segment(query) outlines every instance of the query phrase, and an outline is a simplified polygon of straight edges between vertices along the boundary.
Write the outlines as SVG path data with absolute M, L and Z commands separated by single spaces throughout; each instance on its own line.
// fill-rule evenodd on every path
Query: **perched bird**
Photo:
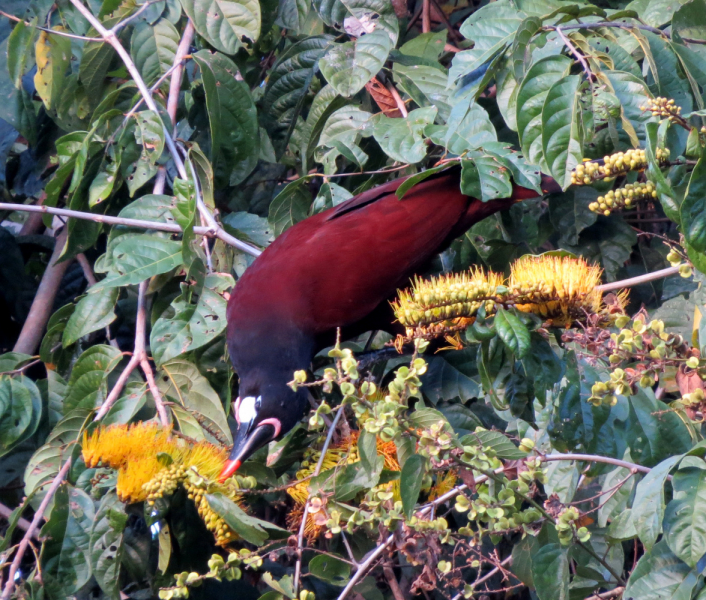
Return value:
M 307 369 L 316 353 L 334 342 L 336 330 L 341 327 L 343 340 L 373 329 L 391 330 L 393 316 L 389 304 L 397 289 L 406 285 L 414 274 L 422 272 L 434 257 L 474 224 L 494 213 L 509 208 L 514 202 L 540 196 L 533 190 L 514 185 L 512 197 L 485 202 L 463 195 L 460 190 L 460 168 L 456 167 L 434 175 L 415 186 L 400 200 L 395 193 L 405 179 L 398 179 L 372 189 L 296 224 L 279 236 L 245 272 L 234 287 L 227 309 L 227 337 L 230 356 L 240 380 L 238 397 L 233 408 L 238 427 L 232 451 L 221 475 L 221 480 L 230 477 L 253 452 L 289 431 L 301 418 L 308 401 L 308 391 L 302 388 L 295 392 L 287 385 L 296 370 Z M 552 178 L 542 176 L 543 193 L 559 192 L 560 188 Z

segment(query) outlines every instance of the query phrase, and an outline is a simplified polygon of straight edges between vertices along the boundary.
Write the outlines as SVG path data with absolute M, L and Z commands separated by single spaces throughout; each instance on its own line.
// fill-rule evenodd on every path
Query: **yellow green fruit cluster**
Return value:
M 208 492 L 207 487 L 208 483 L 205 479 L 198 477 L 188 477 L 184 482 L 184 486 L 187 492 L 189 499 L 193 500 L 199 515 L 209 531 L 211 531 L 216 539 L 216 544 L 222 546 L 226 545 L 238 539 L 237 535 L 226 523 L 224 519 L 211 508 L 205 496 Z
M 647 103 L 639 108 L 643 111 L 650 111 L 655 116 L 662 118 L 666 118 L 673 121 L 675 117 L 679 117 L 681 112 L 681 107 L 676 104 L 674 99 L 669 99 L 662 97 L 658 97 L 654 98 L 648 98 Z
M 653 183 L 649 181 L 645 183 L 626 184 L 624 187 L 608 191 L 605 195 L 597 197 L 597 201 L 590 204 L 589 209 L 594 212 L 608 216 L 614 211 L 634 207 L 638 202 L 657 198 L 657 192 Z
M 598 161 L 588 161 L 576 166 L 571 175 L 571 184 L 576 185 L 589 185 L 594 182 L 602 179 L 607 181 L 617 176 L 632 171 L 640 171 L 646 169 L 648 165 L 645 149 L 630 149 L 626 151 L 604 156 L 602 164 Z M 656 148 L 656 157 L 661 166 L 668 161 L 670 152 L 668 148 Z

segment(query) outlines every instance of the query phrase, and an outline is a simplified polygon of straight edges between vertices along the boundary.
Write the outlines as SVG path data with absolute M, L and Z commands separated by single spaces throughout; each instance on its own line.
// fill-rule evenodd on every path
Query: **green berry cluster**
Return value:
M 581 542 L 584 543 L 590 539 L 591 535 L 586 527 L 578 527 L 576 522 L 580 519 L 580 514 L 577 508 L 570 506 L 559 514 L 556 521 L 556 528 L 559 540 L 562 545 L 570 545 L 575 537 Z
M 640 106 L 640 109 L 644 112 L 649 111 L 655 116 L 661 118 L 666 118 L 671 121 L 674 121 L 680 117 L 681 107 L 676 104 L 674 99 L 669 99 L 662 97 L 657 97 L 655 98 L 648 98 L 648 99 L 645 105 Z
M 589 209 L 594 212 L 608 216 L 611 212 L 625 208 L 631 208 L 637 203 L 641 201 L 657 198 L 657 190 L 652 182 L 627 184 L 624 187 L 609 191 L 603 196 L 599 196 L 596 202 L 589 204 Z
M 172 495 L 180 484 L 186 479 L 186 470 L 183 464 L 172 463 L 168 468 L 162 470 L 151 480 L 143 485 L 143 489 L 148 493 L 147 500 L 150 505 L 154 504 L 155 500 L 162 497 Z
M 648 165 L 645 149 L 630 149 L 626 151 L 604 156 L 602 165 L 597 161 L 590 161 L 577 165 L 571 175 L 571 182 L 575 185 L 589 185 L 594 182 L 602 179 L 606 181 L 630 171 L 640 171 L 646 169 Z M 668 161 L 670 152 L 668 148 L 656 148 L 656 158 L 660 164 L 664 164 Z
M 242 562 L 241 558 L 237 552 L 231 552 L 225 561 L 222 556 L 215 554 L 208 560 L 209 572 L 203 575 L 196 572 L 183 572 L 175 575 L 175 587 L 160 589 L 158 596 L 161 600 L 174 600 L 178 599 L 189 598 L 189 589 L 198 587 L 207 579 L 215 579 L 220 582 L 224 579 L 228 581 L 239 580 L 243 574 L 239 567 Z
M 617 402 L 617 395 L 631 395 L 631 389 L 630 384 L 623 369 L 615 369 L 610 375 L 610 379 L 604 383 L 600 381 L 593 384 L 591 391 L 591 395 L 587 400 L 596 407 L 601 405 L 614 406 Z
M 672 248 L 666 257 L 672 267 L 679 267 L 679 275 L 684 278 L 690 278 L 693 274 L 693 270 L 691 264 L 684 262 L 684 258 L 679 252 Z

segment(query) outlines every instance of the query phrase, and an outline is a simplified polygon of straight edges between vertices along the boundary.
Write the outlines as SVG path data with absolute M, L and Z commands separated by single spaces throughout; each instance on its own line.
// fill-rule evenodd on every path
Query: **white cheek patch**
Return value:
M 252 396 L 247 396 L 240 400 L 238 408 L 238 419 L 239 423 L 249 423 L 253 421 L 257 415 L 256 405 L 258 404 L 261 397 L 256 398 Z

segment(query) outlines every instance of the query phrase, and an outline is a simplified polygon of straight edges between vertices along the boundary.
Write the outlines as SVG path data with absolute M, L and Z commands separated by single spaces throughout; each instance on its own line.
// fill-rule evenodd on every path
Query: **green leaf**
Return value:
M 327 84 L 315 96 L 311 106 L 305 123 L 301 129 L 302 167 L 302 172 L 308 172 L 312 160 L 322 132 L 330 116 L 337 110 L 347 104 L 347 100 L 339 95 L 331 85 Z
M 702 470 L 697 468 L 690 468 L 676 472 L 672 480 L 672 485 L 674 492 L 673 498 L 666 506 L 663 524 L 665 535 L 665 539 L 672 552 L 693 569 L 706 552 L 706 479 Z
M 329 35 L 320 35 L 307 38 L 294 44 L 282 54 L 269 72 L 263 100 L 263 122 L 272 140 L 276 157 L 280 158 L 284 152 L 299 117 L 303 110 L 306 97 L 319 67 L 319 61 L 333 44 L 333 37 Z M 337 92 L 331 95 L 329 90 L 334 90 L 330 86 L 326 86 L 319 91 L 313 103 L 307 121 L 313 128 L 316 120 L 324 119 L 317 131 L 319 132 L 329 113 L 324 114 L 328 105 L 337 97 Z M 316 136 L 310 132 L 305 137 L 307 143 L 316 143 Z
M 603 481 L 601 489 L 606 499 L 600 506 L 598 512 L 598 527 L 605 527 L 609 520 L 615 521 L 618 517 L 626 508 L 634 487 L 635 480 L 634 476 L 627 479 L 630 473 L 630 469 L 619 467 L 607 473 Z M 626 479 L 628 480 L 616 490 L 617 486 Z
M 171 397 L 182 406 L 201 415 L 208 428 L 221 433 L 222 437 L 232 443 L 232 438 L 221 400 L 208 381 L 199 371 L 195 364 L 183 359 L 175 359 L 160 366 L 161 373 L 158 379 L 158 386 L 163 394 Z
M 259 0 L 181 0 L 182 7 L 194 25 L 196 31 L 218 50 L 227 54 L 234 55 L 241 47 L 250 48 L 259 38 L 261 26 L 261 12 Z
M 491 449 L 499 459 L 515 460 L 522 459 L 527 457 L 527 453 L 521 450 L 516 446 L 501 432 L 485 430 L 480 430 L 463 437 L 462 443 L 470 445 L 478 444 L 483 447 Z
M 425 458 L 418 454 L 414 454 L 407 459 L 402 469 L 400 479 L 400 493 L 403 506 L 403 510 L 407 518 L 411 518 L 413 512 L 416 506 L 426 470 L 425 465 Z
M 376 468 L 378 455 L 377 450 L 377 439 L 376 435 L 368 432 L 367 430 L 363 429 L 359 436 L 357 446 L 361 465 L 369 476 L 371 476 Z
M 34 77 L 35 89 L 49 111 L 56 105 L 61 93 L 66 74 L 71 58 L 71 41 L 66 37 L 59 35 L 52 35 L 42 30 L 37 40 L 35 48 L 37 71 Z M 64 30 L 61 26 L 56 30 Z
M 561 55 L 547 57 L 539 60 L 530 67 L 517 92 L 517 129 L 521 142 L 522 152 L 529 162 L 539 164 L 543 156 L 542 141 L 542 110 L 548 93 L 552 86 L 566 74 L 572 63 L 570 59 Z
M 248 515 L 235 503 L 221 493 L 214 493 L 212 494 L 207 494 L 206 498 L 210 507 L 214 511 L 224 519 L 230 528 L 234 530 L 241 538 L 248 542 L 258 546 L 262 545 L 268 538 L 267 532 L 262 527 L 259 520 Z
M 68 485 L 61 485 L 54 497 L 54 506 L 48 521 L 42 526 L 41 535 L 46 539 L 42 552 L 43 576 L 50 584 L 59 586 L 63 594 L 72 595 L 87 583 L 91 576 L 90 547 L 90 533 L 94 519 L 94 505 L 90 497 L 83 491 Z
M 674 12 L 672 20 L 672 30 L 678 33 L 681 38 L 687 38 L 701 40 L 706 40 L 706 2 L 703 0 L 693 0 L 685 2 Z
M 107 395 L 107 377 L 118 365 L 122 357 L 120 350 L 108 345 L 94 345 L 84 351 L 73 366 L 68 382 L 67 394 L 64 403 L 66 412 L 71 411 L 77 408 L 92 410 L 101 404 Z
M 92 574 L 105 594 L 116 599 L 120 597 L 119 573 L 124 550 L 123 541 L 123 532 L 127 524 L 128 516 L 125 512 L 125 506 L 113 491 L 102 498 L 93 523 L 90 534 L 90 562 Z
M 666 542 L 662 540 L 641 557 L 636 567 L 630 576 L 624 594 L 625 598 L 632 598 L 642 600 L 663 600 L 667 598 L 671 600 L 689 600 L 697 581 L 697 573 L 691 570 L 687 564 L 683 562 L 671 552 Z
M 76 308 L 69 319 L 64 330 L 62 338 L 62 346 L 66 348 L 88 334 L 106 327 L 115 320 L 116 316 L 114 310 L 119 294 L 119 288 L 104 288 L 94 292 L 90 292 L 81 298 L 76 304 Z
M 703 155 L 698 161 L 691 174 L 685 196 L 680 209 L 680 219 L 683 226 L 683 232 L 687 241 L 694 250 L 702 253 L 706 252 L 706 159 Z
M 22 78 L 27 71 L 33 67 L 35 59 L 31 50 L 35 38 L 36 26 L 37 21 L 35 17 L 31 23 L 27 24 L 23 21 L 19 21 L 12 30 L 8 39 L 7 52 L 7 68 L 10 78 L 17 89 L 22 89 Z
M 351 500 L 362 491 L 370 489 L 378 484 L 384 464 L 384 457 L 380 455 L 375 458 L 374 466 L 371 471 L 366 470 L 360 462 L 349 464 L 341 468 L 335 468 L 327 470 L 311 480 L 310 490 L 320 490 L 324 493 L 331 494 L 338 502 L 346 502 Z
M 396 193 L 397 197 L 401 200 L 404 196 L 411 188 L 425 180 L 429 177 L 446 169 L 458 163 L 446 163 L 420 172 L 405 179 L 403 183 L 397 188 Z
M 662 521 L 664 513 L 664 484 L 672 467 L 680 460 L 682 456 L 672 456 L 656 466 L 637 484 L 632 507 L 632 519 L 638 536 L 648 551 L 653 547 L 662 529 Z
M 474 157 L 470 160 L 462 160 L 462 167 L 461 189 L 463 193 L 485 202 L 499 198 L 509 198 L 512 193 L 512 183 L 510 179 L 510 172 L 503 161 L 492 155 L 480 155 L 474 152 L 468 155 Z
M 459 101 L 452 109 L 446 125 L 431 125 L 426 129 L 426 133 L 434 142 L 447 148 L 451 153 L 460 155 L 464 152 L 477 149 L 489 143 L 497 142 L 497 134 L 486 110 L 469 97 Z
M 216 173 L 217 187 L 224 187 L 229 180 L 230 185 L 237 185 L 250 174 L 257 164 L 259 144 L 259 128 L 257 120 L 257 112 L 249 88 L 242 79 L 237 66 L 228 58 L 219 53 L 202 50 L 194 55 L 194 59 L 200 68 L 205 90 L 211 135 L 211 159 Z M 232 179 L 231 174 L 234 170 L 236 177 Z
M 401 89 L 409 95 L 419 107 L 436 107 L 442 120 L 448 119 L 451 108 L 452 101 L 450 97 L 451 90 L 447 88 L 447 76 L 446 71 L 435 67 L 423 65 L 406 65 L 395 63 L 393 69 L 395 80 Z
M 267 597 L 269 594 L 275 593 L 279 598 L 286 597 L 294 600 L 296 594 L 294 593 L 292 577 L 291 575 L 285 575 L 279 580 L 275 580 L 269 572 L 263 573 L 262 580 L 269 586 L 277 591 L 264 594 L 259 600 L 265 599 L 266 600 L 276 600 L 275 596 Z
M 592 186 L 575 186 L 561 195 L 550 195 L 549 200 L 549 211 L 551 222 L 555 229 L 560 235 L 560 245 L 579 246 L 579 236 L 582 231 L 597 222 L 598 215 L 589 209 L 590 203 L 595 202 L 599 194 Z
M 277 24 L 284 28 L 292 30 L 299 33 L 303 28 L 310 10 L 310 3 L 306 0 L 284 0 L 279 3 L 279 8 L 277 18 Z
M 271 243 L 273 239 L 273 231 L 267 219 L 248 212 L 238 211 L 224 216 L 221 221 L 225 228 L 238 237 L 243 238 L 259 246 L 265 247 Z
M 187 290 L 172 302 L 173 315 L 160 317 L 155 323 L 150 334 L 150 345 L 155 363 L 161 364 L 210 343 L 226 329 L 226 301 L 220 294 L 210 288 L 215 286 L 216 274 L 208 276 L 196 304 L 190 303 L 186 297 Z M 228 278 L 228 287 L 232 286 L 232 277 L 221 275 Z
M 552 543 L 541 547 L 537 553 L 532 556 L 532 576 L 536 593 L 539 600 L 569 600 L 569 562 L 567 552 L 560 544 Z
M 98 43 L 92 42 L 84 46 L 83 52 L 79 66 L 79 79 L 85 90 L 91 106 L 98 106 L 105 97 L 104 90 L 106 76 L 110 69 L 111 65 L 116 57 L 116 53 L 112 46 L 106 43 Z M 99 37 L 98 33 L 92 28 L 88 30 L 88 35 L 94 37 Z
M 16 377 L 5 375 L 0 376 L 0 457 L 5 456 L 17 446 L 32 436 L 36 431 L 42 416 L 42 399 L 39 391 L 35 383 L 23 374 Z
M 333 46 L 319 62 L 320 69 L 327 81 L 343 96 L 350 97 L 360 91 L 365 85 L 383 66 L 394 44 L 387 32 L 377 29 L 354 41 Z
M 447 31 L 443 29 L 441 31 L 424 33 L 420 34 L 403 44 L 399 49 L 401 53 L 410 56 L 417 57 L 436 62 L 443 52 L 447 39 Z
M 427 148 L 424 142 L 423 132 L 426 125 L 434 122 L 437 112 L 435 107 L 421 108 L 411 111 L 406 118 L 390 118 L 381 113 L 371 118 L 373 129 L 373 136 L 387 155 L 394 160 L 405 163 L 415 163 L 420 161 L 426 156 Z
M 516 80 L 520 81 L 524 78 L 525 65 L 530 62 L 530 43 L 543 24 L 539 17 L 531 16 L 522 21 L 515 34 L 511 50 L 512 69 Z
M 581 75 L 569 75 L 556 82 L 548 92 L 542 110 L 542 145 L 544 158 L 551 174 L 563 188 L 567 188 L 571 182 L 571 172 L 583 159 L 583 141 L 580 124 L 581 112 L 579 104 L 581 80 Z
M 278 236 L 284 231 L 296 223 L 306 218 L 312 201 L 311 194 L 308 187 L 309 177 L 302 177 L 288 184 L 273 200 L 270 205 L 268 220 L 273 230 L 275 236 Z
M 346 106 L 333 112 L 326 122 L 319 138 L 319 146 L 315 155 L 316 160 L 324 164 L 326 174 L 336 173 L 336 159 L 340 154 L 348 160 L 361 167 L 366 163 L 368 157 L 357 145 L 361 137 L 369 137 L 372 133 L 371 114 L 355 106 Z
M 524 357 L 531 347 L 531 340 L 529 331 L 522 321 L 514 314 L 500 307 L 495 316 L 494 324 L 499 336 L 518 358 Z
M 317 555 L 309 563 L 309 572 L 316 577 L 328 583 L 338 586 L 344 586 L 350 578 L 350 574 L 351 568 L 350 564 L 327 555 Z
M 92 288 L 92 292 L 97 291 L 102 288 L 135 285 L 155 275 L 168 272 L 182 263 L 182 251 L 180 242 L 166 239 L 147 234 L 142 234 L 128 237 L 118 242 L 112 250 L 112 265 L 114 272 L 107 278 L 99 282 Z
M 147 85 L 152 85 L 173 66 L 180 39 L 179 32 L 166 18 L 162 18 L 152 25 L 142 23 L 134 28 L 131 39 L 131 54 L 136 65 Z

